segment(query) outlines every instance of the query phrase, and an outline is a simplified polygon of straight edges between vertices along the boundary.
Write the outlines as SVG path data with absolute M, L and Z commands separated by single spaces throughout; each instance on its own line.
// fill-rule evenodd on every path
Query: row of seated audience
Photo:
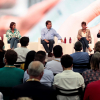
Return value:
M 3 100 L 54 100 L 100 100 L 100 95 L 99 97 L 100 89 L 100 85 L 99 87 L 100 81 L 100 52 L 100 42 L 96 42 L 94 49 L 94 54 L 89 56 L 87 52 L 81 52 L 82 48 L 82 44 L 79 41 L 75 43 L 74 47 L 75 51 L 76 52 L 70 55 L 63 55 L 63 50 L 61 46 L 60 45 L 56 45 L 53 49 L 53 54 L 55 58 L 51 61 L 45 62 L 46 58 L 46 53 L 43 51 L 39 51 L 37 52 L 28 50 L 27 47 L 29 42 L 29 38 L 27 37 L 22 37 L 20 41 L 21 47 L 11 50 L 4 51 L 3 49 L 4 43 L 0 39 L 0 93 L 1 91 L 0 95 L 1 99 L 3 95 Z M 16 66 L 16 62 L 21 64 L 21 65 L 18 69 Z M 90 69 L 88 68 L 91 67 Z

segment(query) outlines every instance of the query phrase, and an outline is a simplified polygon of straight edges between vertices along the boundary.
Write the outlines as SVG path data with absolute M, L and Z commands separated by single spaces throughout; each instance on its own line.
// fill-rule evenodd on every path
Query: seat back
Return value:
M 90 69 L 90 64 L 88 63 L 83 63 L 77 64 L 79 63 L 73 63 L 73 68 L 86 68 Z
M 82 89 L 82 87 L 76 89 L 72 89 L 66 90 L 68 89 L 63 89 L 56 87 L 56 89 L 57 95 L 66 96 L 75 96 L 79 95 L 80 99 L 81 100 L 83 100 L 83 93 L 84 93 Z
M 26 63 L 24 62 L 17 62 L 13 65 L 16 66 L 18 68 L 20 68 L 20 65 Z

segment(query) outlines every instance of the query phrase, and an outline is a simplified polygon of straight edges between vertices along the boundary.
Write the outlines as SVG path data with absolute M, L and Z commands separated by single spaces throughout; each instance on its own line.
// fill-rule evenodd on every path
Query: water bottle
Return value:
M 64 43 L 66 43 L 66 36 L 64 39 Z
M 70 36 L 69 41 L 70 44 L 72 41 Z

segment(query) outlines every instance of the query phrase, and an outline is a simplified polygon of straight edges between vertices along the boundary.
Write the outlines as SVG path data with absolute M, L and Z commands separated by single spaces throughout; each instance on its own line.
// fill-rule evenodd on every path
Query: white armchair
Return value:
M 5 50 L 10 49 L 10 44 L 8 44 L 7 38 L 5 33 L 3 36 L 3 41 L 5 46 Z M 20 47 L 20 43 L 18 43 L 17 46 Z
M 42 44 L 41 43 L 41 38 L 38 38 L 38 51 L 41 50 L 45 51 L 45 50 Z M 54 37 L 55 44 L 54 45 L 54 46 L 58 44 L 58 40 L 57 37 Z

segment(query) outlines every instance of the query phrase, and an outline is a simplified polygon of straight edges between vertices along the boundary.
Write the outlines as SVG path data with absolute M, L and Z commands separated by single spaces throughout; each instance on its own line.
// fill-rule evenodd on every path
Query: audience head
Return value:
M 29 41 L 29 37 L 22 37 L 20 40 L 20 42 L 21 46 L 25 46 L 24 47 L 28 46 Z
M 95 52 L 100 52 L 100 41 L 99 41 L 95 44 L 94 49 Z
M 15 51 L 11 50 L 7 50 L 5 54 L 5 60 L 4 60 L 6 65 L 14 65 L 16 63 L 17 59 L 17 53 Z
M 35 56 L 36 52 L 34 51 L 29 51 L 26 56 L 25 65 L 24 71 L 25 70 L 27 70 L 29 65 L 32 61 L 34 61 Z
M 82 43 L 79 41 L 75 43 L 74 47 L 75 51 L 81 51 L 82 49 Z
M 82 29 L 86 29 L 86 22 L 83 22 L 81 23 Z
M 10 29 L 12 30 L 16 28 L 16 23 L 15 22 L 11 22 L 10 25 Z
M 97 52 L 93 54 L 90 62 L 91 66 L 91 69 L 96 70 L 98 70 L 99 69 L 100 71 L 100 53 L 98 52 Z
M 0 50 L 3 50 L 4 43 L 1 39 L 0 42 Z
M 44 65 L 45 63 L 46 53 L 43 51 L 38 51 L 35 56 L 35 61 L 39 61 L 43 63 Z
M 49 30 L 52 26 L 52 24 L 50 20 L 47 20 L 46 22 L 46 26 Z
M 30 63 L 28 67 L 28 73 L 30 77 L 30 78 L 35 77 L 37 78 L 37 76 L 39 80 L 42 78 L 44 70 L 44 65 L 39 61 L 34 61 Z
M 73 62 L 73 58 L 69 55 L 63 55 L 61 59 L 61 62 L 63 69 L 70 68 L 72 68 Z
M 62 48 L 60 45 L 56 45 L 53 49 L 53 53 L 55 57 L 55 58 L 59 58 L 63 55 Z

